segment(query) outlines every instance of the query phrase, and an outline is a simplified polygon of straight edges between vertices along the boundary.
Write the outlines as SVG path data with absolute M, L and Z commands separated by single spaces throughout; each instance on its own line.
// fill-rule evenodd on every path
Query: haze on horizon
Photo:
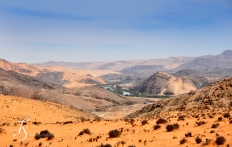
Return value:
M 226 50 L 232 49 L 232 2 L 229 0 L 203 0 L 205 1 L 197 0 L 163 0 L 165 1 L 151 0 L 144 1 L 136 0 L 119 1 L 91 0 L 70 0 L 59 2 L 53 0 L 45 1 L 47 0 L 34 1 L 26 0 L 18 1 L 15 0 L 11 1 L 0 1 L 0 44 L 1 58 L 14 62 L 23 62 L 34 63 L 50 61 L 64 61 L 77 62 L 100 61 L 134 60 L 139 59 L 151 59 L 164 58 L 172 56 L 199 56 L 211 54 L 212 55 L 218 54 Z

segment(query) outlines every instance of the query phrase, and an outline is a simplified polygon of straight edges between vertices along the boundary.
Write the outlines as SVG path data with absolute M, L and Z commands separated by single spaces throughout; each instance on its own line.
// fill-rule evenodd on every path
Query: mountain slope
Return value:
M 161 100 L 156 103 L 149 105 L 138 111 L 127 116 L 128 117 L 132 118 L 137 117 L 151 117 L 155 115 L 159 115 L 161 112 L 174 111 L 191 111 L 196 112 L 206 110 L 228 109 L 230 109 L 232 105 L 232 78 L 227 78 L 214 84 L 201 88 L 196 91 L 192 91 L 186 94 L 184 94 L 177 96 L 173 98 Z
M 46 83 L 47 82 L 57 84 L 61 86 L 72 87 L 79 87 L 88 86 L 96 84 L 104 84 L 105 82 L 101 79 L 97 77 L 99 75 L 110 73 L 115 73 L 117 72 L 107 71 L 83 71 L 66 69 L 61 67 L 53 66 L 43 66 L 36 67 L 38 66 L 31 65 L 24 63 L 11 63 L 5 60 L 1 59 L 0 60 L 0 68 L 1 68 L 7 71 L 13 71 L 22 74 L 35 77 L 45 82 Z M 90 75 L 93 73 L 93 75 L 96 75 L 95 77 L 91 76 L 87 76 L 87 74 Z
M 36 76 L 36 73 L 37 75 L 40 71 L 39 69 L 31 65 L 24 63 L 12 63 L 3 59 L 0 59 L 0 67 L 5 70 L 7 71 L 12 70 L 19 73 L 28 75 L 32 76 Z
M 143 82 L 139 84 L 133 88 L 134 92 L 138 93 L 156 95 L 162 94 L 169 95 L 176 95 L 186 93 L 192 90 L 196 90 L 196 89 L 205 85 L 208 84 L 208 80 L 205 78 L 189 76 L 177 77 L 167 74 L 163 72 L 157 72 L 157 73 L 153 75 Z
M 93 114 L 75 109 L 70 107 L 65 106 L 49 102 L 36 101 L 34 100 L 22 98 L 21 97 L 3 96 L 0 95 L 0 111 L 3 113 L 0 113 L 0 123 L 6 123 L 17 120 L 23 120 L 23 118 L 28 117 L 32 120 L 30 121 L 36 121 L 44 123 L 55 123 L 58 121 L 62 122 L 69 121 L 80 121 L 82 117 L 83 118 L 92 120 L 96 118 L 97 118 L 97 116 Z
M 96 78 L 91 76 L 81 75 L 74 73 L 72 73 L 64 71 L 65 72 L 50 72 L 42 73 L 38 74 L 38 78 L 44 81 L 51 82 L 55 83 L 56 84 L 67 87 L 80 87 L 92 85 L 97 84 L 104 84 L 105 82 L 99 78 Z
M 232 68 L 232 50 L 227 50 L 216 56 L 202 57 L 200 57 L 196 59 L 195 60 L 188 63 L 186 63 L 176 68 L 175 70 L 188 69 L 205 69 L 222 68 Z

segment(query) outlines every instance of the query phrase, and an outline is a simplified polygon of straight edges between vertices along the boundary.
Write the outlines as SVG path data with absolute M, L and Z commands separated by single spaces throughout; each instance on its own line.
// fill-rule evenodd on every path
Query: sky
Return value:
M 64 0 L 19 0 L 12 0 L 8 1 L 0 0 L 0 58 L 13 62 L 18 62 L 37 63 L 49 61 L 88 62 L 94 61 L 107 62 L 123 60 L 152 59 L 167 58 L 173 56 L 188 56 L 193 57 L 205 55 L 214 55 L 219 54 L 225 50 L 232 50 L 232 0 Z

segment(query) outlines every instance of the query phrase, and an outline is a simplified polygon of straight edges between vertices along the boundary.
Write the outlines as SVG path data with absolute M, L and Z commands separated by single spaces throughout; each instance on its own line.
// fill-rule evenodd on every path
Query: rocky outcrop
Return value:
M 157 72 L 157 73 L 148 78 L 147 80 L 139 84 L 133 88 L 134 92 L 143 94 L 156 95 L 162 94 L 167 95 L 176 95 L 186 93 L 192 90 L 196 90 L 196 89 L 206 85 L 210 82 L 205 78 L 190 76 L 177 77 L 167 74 L 163 72 Z
M 147 106 L 138 111 L 127 116 L 127 118 L 144 117 L 153 117 L 159 115 L 159 113 L 163 112 L 176 111 L 201 111 L 209 109 L 209 110 L 218 109 L 231 109 L 232 103 L 232 78 L 228 78 L 221 81 L 219 81 L 209 86 L 201 88 L 196 91 L 192 91 L 186 94 L 184 94 L 168 99 L 161 100 L 156 103 Z

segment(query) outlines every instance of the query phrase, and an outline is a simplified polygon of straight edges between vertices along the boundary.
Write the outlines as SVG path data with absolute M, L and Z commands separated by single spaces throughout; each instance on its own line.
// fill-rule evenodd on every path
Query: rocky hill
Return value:
M 95 72 L 98 74 L 102 74 L 98 71 L 79 71 L 67 69 L 61 67 L 55 66 L 42 66 L 44 67 L 31 65 L 24 63 L 12 63 L 7 61 L 3 59 L 0 59 L 0 68 L 1 68 L 7 71 L 13 71 L 22 74 L 34 77 L 41 80 L 46 83 L 47 82 L 57 84 L 61 86 L 70 87 L 79 87 L 88 86 L 96 84 L 104 84 L 105 82 L 101 79 L 96 76 L 88 76 L 87 74 L 91 75 L 90 74 Z M 103 71 L 102 73 L 106 72 L 107 73 L 112 71 Z
M 189 76 L 177 77 L 171 75 L 163 72 L 158 72 L 156 73 L 143 82 L 137 85 L 133 88 L 134 92 L 139 93 L 153 95 L 177 95 L 185 93 L 187 93 L 192 90 L 195 90 L 199 88 L 208 84 L 209 84 L 209 81 L 205 78 L 197 77 L 193 76 Z
M 19 96 L 23 97 L 30 98 L 34 91 L 40 89 L 54 90 L 57 89 L 64 89 L 64 87 L 51 83 L 47 82 L 47 83 L 42 81 L 37 78 L 25 75 L 12 71 L 6 71 L 1 68 L 0 69 L 0 94 L 9 95 Z
M 232 78 L 228 78 L 221 81 L 219 81 L 214 84 L 201 88 L 196 91 L 192 91 L 186 94 L 184 94 L 177 96 L 173 98 L 161 100 L 156 103 L 149 105 L 138 111 L 129 115 L 128 117 L 149 117 L 153 116 L 158 115 L 162 112 L 177 111 L 181 112 L 182 111 L 190 111 L 194 112 L 206 110 L 228 109 L 231 109 L 232 103 Z
M 7 71 L 11 70 L 19 73 L 28 75 L 33 76 L 37 76 L 35 75 L 41 71 L 37 68 L 31 65 L 24 63 L 12 63 L 3 59 L 0 59 L 0 68 L 1 68 Z
M 105 111 L 106 109 L 118 106 L 124 106 L 136 104 L 141 103 L 148 103 L 151 101 L 137 99 L 133 100 L 133 98 L 128 98 L 117 95 L 111 92 L 98 87 L 90 86 L 78 88 L 67 88 L 54 83 L 44 82 L 37 78 L 17 73 L 13 71 L 6 71 L 0 68 L 0 94 L 5 95 L 16 96 L 33 99 L 43 101 L 52 102 L 60 104 L 67 106 L 71 106 L 75 108 L 87 111 Z

